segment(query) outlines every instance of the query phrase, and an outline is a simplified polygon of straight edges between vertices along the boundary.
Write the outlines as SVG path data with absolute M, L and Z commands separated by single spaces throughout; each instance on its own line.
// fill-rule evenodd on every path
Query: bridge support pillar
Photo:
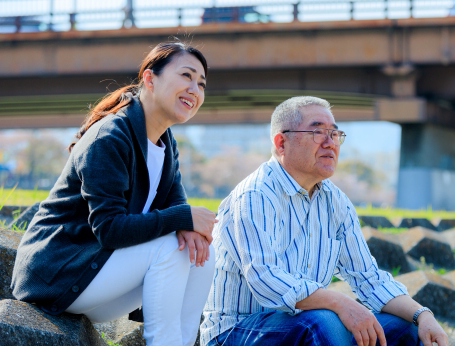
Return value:
M 402 124 L 401 150 L 397 197 L 397 207 L 409 209 L 421 209 L 430 206 L 436 210 L 455 210 L 455 130 L 432 124 L 417 124 Z

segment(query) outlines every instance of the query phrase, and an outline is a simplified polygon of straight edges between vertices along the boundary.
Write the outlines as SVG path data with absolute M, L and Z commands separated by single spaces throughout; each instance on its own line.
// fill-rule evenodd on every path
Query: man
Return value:
M 389 273 L 379 270 L 363 238 L 355 209 L 347 197 L 327 179 L 334 174 L 341 145 L 346 135 L 337 128 L 328 101 L 313 97 L 294 97 L 280 104 L 273 113 L 271 122 L 272 158 L 241 182 L 221 204 L 213 235 L 216 252 L 216 267 L 214 279 L 205 309 L 201 333 L 201 343 L 211 345 L 351 345 L 354 340 L 361 346 L 375 345 L 378 340 L 381 346 L 390 345 L 419 345 L 419 336 L 425 346 L 434 341 L 441 346 L 448 346 L 448 338 L 429 310 L 410 298 L 405 287 L 394 280 Z M 339 274 L 350 284 L 363 306 L 342 293 L 326 290 L 334 274 Z M 413 318 L 419 329 L 412 324 Z

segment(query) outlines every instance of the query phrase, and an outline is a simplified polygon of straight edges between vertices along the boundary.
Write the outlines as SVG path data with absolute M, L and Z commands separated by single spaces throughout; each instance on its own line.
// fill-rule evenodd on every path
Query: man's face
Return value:
M 292 133 L 285 133 L 286 139 L 283 155 L 283 161 L 289 172 L 310 181 L 319 182 L 330 177 L 334 174 L 337 165 L 340 146 L 335 144 L 329 135 L 322 144 L 317 144 L 313 139 L 313 133 L 309 132 L 294 132 Z M 292 130 L 313 130 L 317 128 L 330 129 L 337 129 L 332 113 L 327 109 L 321 106 L 313 105 L 302 107 L 301 113 L 303 116 L 303 121 L 297 129 L 289 129 Z

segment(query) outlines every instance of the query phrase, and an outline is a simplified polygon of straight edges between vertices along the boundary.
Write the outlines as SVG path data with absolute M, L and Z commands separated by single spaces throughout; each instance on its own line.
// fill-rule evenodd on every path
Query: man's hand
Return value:
M 426 311 L 421 313 L 417 320 L 418 322 L 418 334 L 421 341 L 423 342 L 424 346 L 432 346 L 432 342 L 436 342 L 440 346 L 448 346 L 448 337 L 442 328 L 430 312 Z
M 381 346 L 386 346 L 386 340 L 384 332 L 381 326 L 374 315 L 365 307 L 343 293 L 328 290 L 320 288 L 302 301 L 297 302 L 296 308 L 303 310 L 325 309 L 330 310 L 336 313 L 343 324 L 353 335 L 359 346 L 375 346 L 378 339 Z
M 198 233 L 191 231 L 178 231 L 177 234 L 179 249 L 181 252 L 185 247 L 187 243 L 189 251 L 189 255 L 191 263 L 195 263 L 195 256 L 196 258 L 196 266 L 203 266 L 205 261 L 209 260 L 210 253 L 209 248 L 209 244 L 206 238 Z
M 345 326 L 353 335 L 359 346 L 375 346 L 378 339 L 381 346 L 386 346 L 386 340 L 384 332 L 381 326 L 374 315 L 367 308 L 353 300 L 348 298 L 342 303 L 342 307 L 336 311 L 341 321 Z
M 210 245 L 213 239 L 212 236 L 213 225 L 219 221 L 215 219 L 216 214 L 206 208 L 202 207 L 191 207 L 191 211 L 194 231 L 200 234 L 205 237 Z

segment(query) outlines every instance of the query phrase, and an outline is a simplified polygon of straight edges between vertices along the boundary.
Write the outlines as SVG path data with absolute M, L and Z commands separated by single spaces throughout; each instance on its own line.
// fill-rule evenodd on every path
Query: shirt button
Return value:
M 76 293 L 79 291 L 79 287 L 75 285 L 75 286 L 72 287 L 72 291 Z
M 310 268 L 310 264 L 308 264 L 308 268 Z
M 312 233 L 310 233 L 309 236 L 312 237 Z
M 57 311 L 57 306 L 56 305 L 52 305 L 51 308 L 52 311 L 55 312 Z
M 92 270 L 93 269 L 97 269 L 98 267 L 97 263 L 93 262 L 91 265 Z

